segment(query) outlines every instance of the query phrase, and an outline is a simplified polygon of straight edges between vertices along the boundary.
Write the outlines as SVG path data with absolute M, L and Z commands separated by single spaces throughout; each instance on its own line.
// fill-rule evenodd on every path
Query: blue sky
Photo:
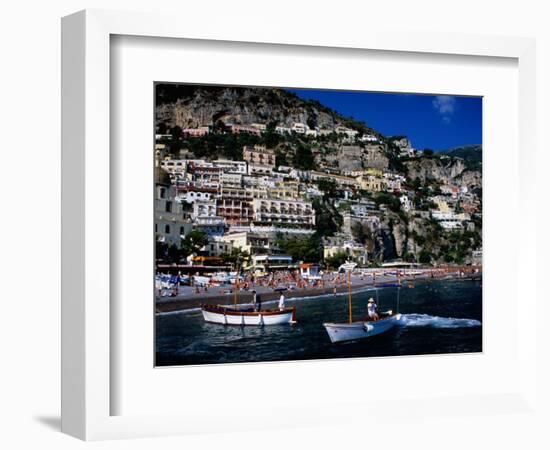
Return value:
M 303 99 L 314 99 L 344 115 L 364 122 L 370 127 L 387 136 L 398 135 L 407 135 L 415 148 L 421 149 L 428 148 L 438 151 L 458 146 L 482 143 L 482 99 L 477 97 L 441 96 L 429 95 L 378 93 L 320 90 L 306 90 L 288 89 Z

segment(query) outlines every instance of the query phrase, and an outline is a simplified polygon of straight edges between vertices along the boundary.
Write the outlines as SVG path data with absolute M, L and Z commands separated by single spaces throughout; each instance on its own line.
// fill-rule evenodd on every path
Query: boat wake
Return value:
M 427 315 L 428 314 L 403 314 L 400 321 L 400 326 L 411 327 L 421 327 L 444 328 L 458 328 L 477 327 L 481 326 L 481 322 L 475 319 L 455 318 L 450 318 Z

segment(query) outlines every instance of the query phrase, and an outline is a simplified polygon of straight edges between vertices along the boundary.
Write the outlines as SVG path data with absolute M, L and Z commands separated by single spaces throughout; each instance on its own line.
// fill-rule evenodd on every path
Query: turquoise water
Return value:
M 296 306 L 298 324 L 262 327 L 236 327 L 205 323 L 199 311 L 156 315 L 156 362 L 158 366 L 313 359 L 476 352 L 482 351 L 482 296 L 481 281 L 461 280 L 418 282 L 414 289 L 401 288 L 399 295 L 400 311 L 403 315 L 402 323 L 388 333 L 355 342 L 332 344 L 322 324 L 326 322 L 347 322 L 347 295 L 329 296 L 307 299 L 287 300 L 288 306 Z M 353 312 L 356 317 L 365 316 L 368 297 L 378 297 L 379 310 L 396 309 L 398 288 L 382 288 L 375 291 L 371 289 L 355 294 L 353 298 Z

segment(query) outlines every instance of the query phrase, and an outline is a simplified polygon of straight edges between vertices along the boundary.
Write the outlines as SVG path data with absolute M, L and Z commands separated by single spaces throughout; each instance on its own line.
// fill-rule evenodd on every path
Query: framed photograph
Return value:
M 455 417 L 483 426 L 473 416 L 495 417 L 504 410 L 521 415 L 535 414 L 536 334 L 531 318 L 536 308 L 536 290 L 522 261 L 533 256 L 536 238 L 511 232 L 535 223 L 529 174 L 534 165 L 534 43 L 527 39 L 363 31 L 339 37 L 266 29 L 263 35 L 229 26 L 210 32 L 165 15 L 87 11 L 63 18 L 63 348 L 62 431 L 85 440 L 376 421 L 381 430 L 396 419 Z M 486 419 L 485 427 L 499 427 L 499 420 Z

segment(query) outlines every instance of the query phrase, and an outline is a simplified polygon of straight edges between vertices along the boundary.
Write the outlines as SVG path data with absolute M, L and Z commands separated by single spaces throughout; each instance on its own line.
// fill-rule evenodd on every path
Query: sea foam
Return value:
M 421 327 L 444 328 L 453 328 L 476 327 L 481 326 L 481 322 L 474 319 L 456 318 L 452 318 L 433 316 L 425 314 L 403 314 L 400 321 L 400 325 L 410 327 Z

